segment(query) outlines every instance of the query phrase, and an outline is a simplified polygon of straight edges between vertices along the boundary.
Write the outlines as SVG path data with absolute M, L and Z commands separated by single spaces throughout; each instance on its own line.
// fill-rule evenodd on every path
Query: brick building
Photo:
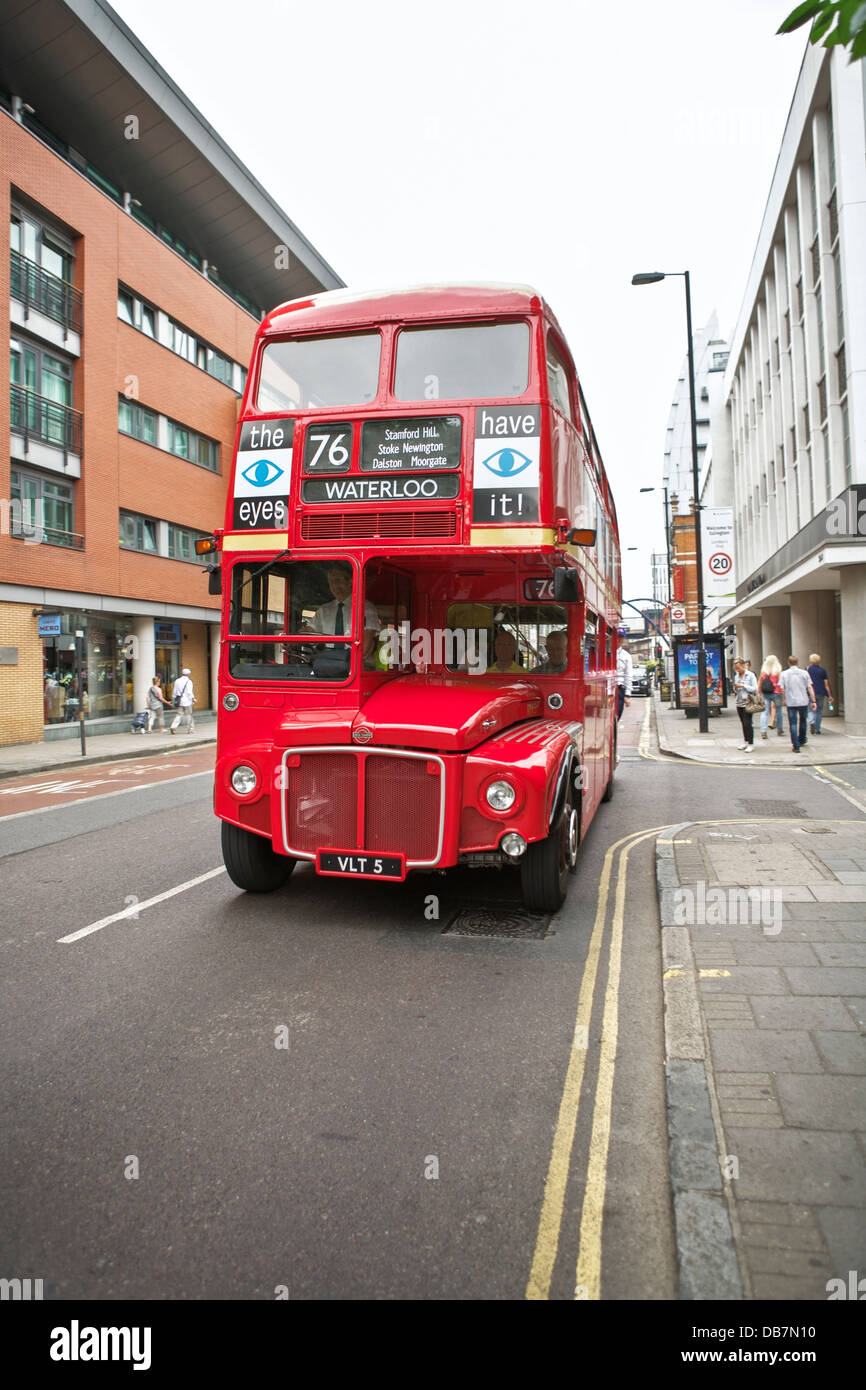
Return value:
M 74 733 L 76 631 L 80 639 L 91 732 L 127 728 L 156 670 L 167 683 L 186 665 L 191 668 L 201 711 L 215 699 L 219 599 L 208 595 L 206 577 L 192 550 L 196 536 L 222 523 L 225 491 L 249 355 L 260 313 L 280 301 L 343 284 L 103 0 L 38 0 L 0 21 L 0 193 L 11 236 L 0 252 L 0 300 L 10 312 L 9 412 L 0 412 L 0 745 Z

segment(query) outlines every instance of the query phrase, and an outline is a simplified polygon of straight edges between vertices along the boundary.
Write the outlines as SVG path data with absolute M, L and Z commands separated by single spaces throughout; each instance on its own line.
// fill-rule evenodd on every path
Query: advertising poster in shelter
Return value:
M 674 639 L 676 672 L 675 686 L 677 707 L 683 709 L 698 708 L 698 664 L 699 644 L 696 637 L 688 635 Z M 706 683 L 708 708 L 725 708 L 727 692 L 724 665 L 724 641 L 719 635 L 707 635 L 704 640 L 706 652 Z

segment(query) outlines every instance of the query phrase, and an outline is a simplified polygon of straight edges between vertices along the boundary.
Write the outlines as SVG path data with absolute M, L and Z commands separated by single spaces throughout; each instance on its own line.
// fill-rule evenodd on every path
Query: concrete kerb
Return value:
M 798 770 L 818 765 L 807 760 L 802 763 L 790 757 L 789 739 L 785 741 L 784 755 L 762 751 L 750 757 L 739 752 L 737 756 L 725 757 L 718 749 L 705 756 L 698 753 L 687 753 L 677 748 L 666 738 L 663 728 L 663 722 L 660 718 L 658 697 L 653 697 L 651 706 L 655 732 L 660 751 L 666 755 L 694 764 L 721 765 L 743 768 L 768 767 Z M 828 766 L 861 763 L 866 763 L 866 754 L 860 754 L 856 751 L 848 751 L 840 753 L 826 752 L 822 749 L 820 764 Z
M 682 822 L 656 838 L 656 876 L 662 939 L 666 1087 L 670 1174 L 674 1207 L 680 1298 L 687 1300 L 743 1300 L 744 1292 L 722 1173 L 708 1051 L 703 1032 L 694 958 L 687 929 L 674 921 L 675 892 L 680 885 L 674 854 L 674 842 L 692 823 Z
M 133 758 L 154 757 L 173 753 L 177 745 L 140 746 L 140 740 L 135 740 L 132 748 L 122 752 L 104 752 L 88 753 L 82 757 L 79 752 L 75 754 L 70 753 L 66 758 L 36 765 L 24 767 L 0 768 L 0 781 L 23 776 L 37 777 L 48 772 L 95 766 L 116 761 L 126 761 Z M 182 746 L 184 750 L 209 746 L 216 743 L 216 735 L 208 737 L 200 738 L 185 737 Z

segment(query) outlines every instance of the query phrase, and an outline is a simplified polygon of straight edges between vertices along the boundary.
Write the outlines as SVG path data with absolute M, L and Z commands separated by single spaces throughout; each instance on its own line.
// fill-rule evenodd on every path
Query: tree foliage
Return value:
M 804 0 L 784 20 L 777 33 L 790 33 L 811 21 L 810 42 L 814 44 L 821 42 L 826 47 L 842 45 L 850 49 L 849 62 L 866 57 L 866 0 Z

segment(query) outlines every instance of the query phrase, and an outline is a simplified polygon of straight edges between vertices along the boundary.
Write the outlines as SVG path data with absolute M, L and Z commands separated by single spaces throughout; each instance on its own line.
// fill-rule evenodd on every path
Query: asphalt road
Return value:
M 273 1299 L 279 1285 L 294 1299 L 523 1299 L 531 1273 L 547 1264 L 546 1297 L 574 1299 L 578 1266 L 597 1239 L 604 1299 L 669 1299 L 677 1293 L 664 1101 L 661 965 L 651 836 L 635 846 L 626 867 L 612 845 L 631 833 L 695 818 L 742 814 L 740 798 L 788 799 L 817 816 L 861 816 L 835 785 L 805 771 L 710 768 L 644 757 L 624 745 L 615 799 L 601 809 L 586 838 L 568 901 L 544 940 L 454 937 L 443 930 L 459 908 L 484 901 L 502 915 L 518 898 L 508 874 L 463 872 L 388 885 L 322 879 L 303 866 L 275 896 L 245 896 L 220 871 L 219 833 L 210 808 L 210 776 L 186 771 L 123 795 L 96 795 L 1 820 L 3 984 L 2 1272 L 43 1279 L 48 1299 Z M 575 1037 L 581 988 L 590 979 L 598 902 L 603 941 L 587 1038 Z M 624 872 L 623 959 L 611 967 L 607 950 Z M 575 1042 L 586 1065 L 571 1150 L 560 1143 L 572 1120 Z M 615 1065 L 606 1077 L 598 1062 L 603 1027 L 618 1026 Z M 647 702 L 636 699 L 623 718 L 624 743 L 635 745 Z M 131 913 L 71 942 L 60 939 L 123 911 Z M 612 1085 L 609 1144 L 604 1148 L 606 1084 Z M 204 880 L 149 906 L 148 902 L 205 875 Z M 561 1202 L 550 1215 L 550 1195 L 560 1182 Z

